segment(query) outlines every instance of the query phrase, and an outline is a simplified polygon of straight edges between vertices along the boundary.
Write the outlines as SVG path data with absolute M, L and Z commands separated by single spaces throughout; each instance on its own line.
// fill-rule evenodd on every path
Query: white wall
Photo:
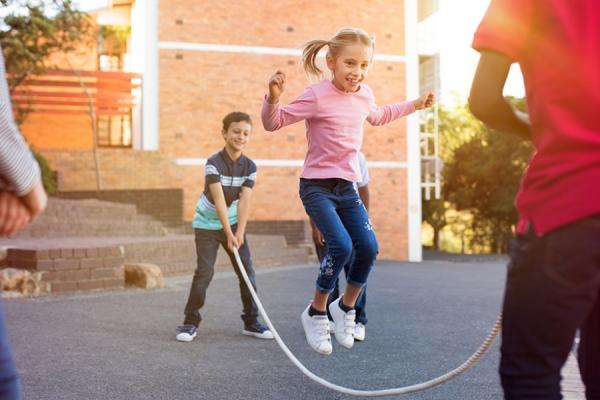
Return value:
M 134 138 L 134 148 L 146 150 L 159 150 L 159 102 L 158 46 L 158 0 L 138 0 L 133 5 L 131 11 L 131 71 L 143 73 L 142 102 L 142 118 L 141 134 Z

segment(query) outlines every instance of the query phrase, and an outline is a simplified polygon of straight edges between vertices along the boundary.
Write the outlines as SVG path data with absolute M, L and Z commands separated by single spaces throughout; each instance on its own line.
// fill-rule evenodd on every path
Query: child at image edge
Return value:
M 273 131 L 305 119 L 308 148 L 301 174 L 299 193 L 306 212 L 315 223 L 327 243 L 327 253 L 321 263 L 313 301 L 301 315 L 301 321 L 309 345 L 320 354 L 331 354 L 332 346 L 326 309 L 327 299 L 344 265 L 350 262 L 345 293 L 328 306 L 333 319 L 335 338 L 344 347 L 351 348 L 354 342 L 355 320 L 355 302 L 365 284 L 378 252 L 378 244 L 366 210 L 352 184 L 361 180 L 357 158 L 363 141 L 363 125 L 365 120 L 374 125 L 382 125 L 433 104 L 434 97 L 431 92 L 416 100 L 377 107 L 371 88 L 363 83 L 373 59 L 374 42 L 366 32 L 353 28 L 341 29 L 331 40 L 312 40 L 304 46 L 302 59 L 304 68 L 309 75 L 322 77 L 322 72 L 316 65 L 317 53 L 327 46 L 326 64 L 333 77 L 310 86 L 296 99 L 283 108 L 278 103 L 284 88 L 287 77 L 279 70 L 269 79 L 269 94 L 264 98 L 261 118 L 266 131 Z

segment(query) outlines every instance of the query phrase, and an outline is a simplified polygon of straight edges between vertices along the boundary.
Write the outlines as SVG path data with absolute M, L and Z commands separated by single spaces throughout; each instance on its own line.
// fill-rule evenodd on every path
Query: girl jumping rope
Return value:
M 304 69 L 310 75 L 323 78 L 323 74 L 316 64 L 317 55 L 322 48 L 327 47 L 326 64 L 333 77 L 310 86 L 296 99 L 284 107 L 279 107 L 279 98 L 284 90 L 286 76 L 279 70 L 269 80 L 269 94 L 264 99 L 261 117 L 266 131 L 273 131 L 305 119 L 308 148 L 301 174 L 299 194 L 306 211 L 324 236 L 328 250 L 321 264 L 313 301 L 300 316 L 308 344 L 317 352 L 326 355 L 333 351 L 326 308 L 328 295 L 333 289 L 339 274 L 346 263 L 350 262 L 345 293 L 328 307 L 334 321 L 335 338 L 343 347 L 352 348 L 354 341 L 355 317 L 354 305 L 364 285 L 378 253 L 377 240 L 366 210 L 352 184 L 361 179 L 358 161 L 358 156 L 363 140 L 363 125 L 365 120 L 374 125 L 382 125 L 420 109 L 430 107 L 434 100 L 433 93 L 428 93 L 416 100 L 377 107 L 371 89 L 363 83 L 373 59 L 374 41 L 361 29 L 348 28 L 340 30 L 331 40 L 312 40 L 304 46 L 302 58 Z

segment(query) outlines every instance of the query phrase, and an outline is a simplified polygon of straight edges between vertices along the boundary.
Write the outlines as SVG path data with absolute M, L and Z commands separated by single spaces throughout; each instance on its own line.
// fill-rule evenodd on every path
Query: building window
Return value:
M 98 69 L 102 71 L 124 71 L 124 56 L 127 52 L 128 39 L 130 35 L 130 27 L 114 26 L 104 25 L 106 26 L 101 26 L 98 35 Z
M 132 148 L 132 143 L 131 120 L 131 115 L 98 115 L 97 125 L 98 145 L 100 147 L 121 147 Z
M 106 54 L 99 54 L 99 70 L 104 71 L 121 71 L 121 60 L 119 56 L 110 55 Z

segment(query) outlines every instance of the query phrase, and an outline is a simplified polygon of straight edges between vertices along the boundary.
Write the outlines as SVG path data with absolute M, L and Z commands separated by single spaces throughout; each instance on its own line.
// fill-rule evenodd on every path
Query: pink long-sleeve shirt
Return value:
M 363 84 L 357 92 L 347 93 L 336 88 L 329 79 L 310 86 L 297 98 L 286 106 L 281 108 L 278 104 L 269 104 L 265 95 L 261 116 L 265 130 L 274 131 L 301 120 L 305 120 L 308 149 L 300 176 L 309 179 L 339 178 L 358 183 L 361 179 L 358 158 L 363 139 L 363 127 L 365 119 L 372 125 L 383 125 L 415 111 L 414 105 L 411 101 L 377 107 L 372 91 L 369 86 Z

